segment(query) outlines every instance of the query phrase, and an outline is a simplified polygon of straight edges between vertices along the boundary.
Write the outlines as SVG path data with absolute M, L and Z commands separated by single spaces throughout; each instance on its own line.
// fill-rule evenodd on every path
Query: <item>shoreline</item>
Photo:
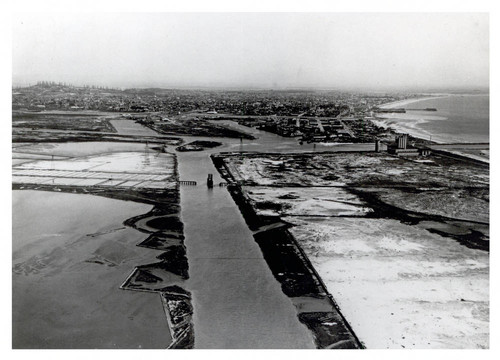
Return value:
M 440 139 L 434 139 L 430 140 L 431 135 L 417 129 L 400 125 L 396 122 L 401 119 L 395 118 L 390 118 L 376 117 L 371 120 L 374 124 L 385 129 L 389 129 L 393 130 L 396 134 L 408 134 L 412 137 L 424 141 L 439 144 L 443 144 L 448 142 L 443 141 Z

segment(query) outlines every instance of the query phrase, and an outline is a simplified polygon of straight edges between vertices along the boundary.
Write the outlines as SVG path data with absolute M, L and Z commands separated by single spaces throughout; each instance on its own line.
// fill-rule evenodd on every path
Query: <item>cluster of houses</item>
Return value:
M 253 127 L 280 135 L 286 137 L 301 137 L 301 141 L 312 142 L 324 142 L 328 141 L 343 142 L 355 141 L 357 136 L 350 126 L 345 122 L 337 117 L 333 118 L 329 117 L 303 117 L 299 115 L 295 117 L 279 117 L 274 115 L 266 117 L 234 119 L 243 125 Z

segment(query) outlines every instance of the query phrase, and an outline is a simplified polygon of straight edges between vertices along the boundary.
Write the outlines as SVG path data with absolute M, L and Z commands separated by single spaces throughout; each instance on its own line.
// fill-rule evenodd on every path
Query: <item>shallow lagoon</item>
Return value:
M 157 251 L 135 246 L 144 239 L 145 235 L 122 224 L 125 219 L 150 210 L 152 206 L 88 195 L 23 190 L 13 192 L 13 348 L 166 348 L 170 342 L 170 336 L 160 297 L 155 294 L 122 290 L 118 288 L 136 266 L 156 261 Z

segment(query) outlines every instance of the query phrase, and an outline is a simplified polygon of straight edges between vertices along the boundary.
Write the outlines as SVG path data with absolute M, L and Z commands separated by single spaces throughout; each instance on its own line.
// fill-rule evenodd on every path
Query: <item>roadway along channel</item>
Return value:
M 195 348 L 315 348 L 312 336 L 305 326 L 299 322 L 296 311 L 289 298 L 284 295 L 279 284 L 274 278 L 240 212 L 225 187 L 218 188 L 218 183 L 222 181 L 213 165 L 208 152 L 193 152 L 189 153 L 177 153 L 180 179 L 197 181 L 198 186 L 181 186 L 181 214 L 184 225 L 185 242 L 189 266 L 189 277 L 186 287 L 192 293 L 194 312 L 193 320 L 194 326 Z M 214 189 L 207 189 L 206 182 L 208 172 L 214 175 Z

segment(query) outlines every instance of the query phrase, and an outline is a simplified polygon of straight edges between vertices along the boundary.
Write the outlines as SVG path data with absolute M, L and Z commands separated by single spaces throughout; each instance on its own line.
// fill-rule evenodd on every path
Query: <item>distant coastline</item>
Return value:
M 389 109 L 401 107 L 417 102 L 428 100 L 443 98 L 451 97 L 472 96 L 489 96 L 489 92 L 485 93 L 441 93 L 427 94 L 423 94 L 417 97 L 400 100 L 394 101 L 387 103 L 382 104 L 378 106 L 381 109 Z
M 414 126 L 409 127 L 397 122 L 397 117 L 390 116 L 387 114 L 375 116 L 375 120 L 372 120 L 376 125 L 385 128 L 390 128 L 398 133 L 407 133 L 413 137 L 416 138 L 428 141 L 432 138 L 431 134 L 426 133 Z M 381 109 L 388 109 L 401 108 L 406 106 L 410 104 L 432 99 L 444 98 L 449 97 L 454 95 L 452 94 L 438 94 L 430 96 L 422 96 L 406 99 L 391 102 L 383 104 L 378 107 Z M 438 143 L 440 142 L 435 140 L 433 141 Z
M 460 142 L 481 142 L 480 140 L 472 139 L 467 139 L 445 129 L 451 124 L 448 120 L 449 116 L 439 112 L 439 108 L 437 113 L 431 113 L 427 114 L 410 112 L 404 113 L 383 113 L 375 114 L 375 119 L 371 120 L 377 125 L 386 128 L 390 128 L 399 133 L 407 133 L 414 137 L 439 143 Z M 380 105 L 379 108 L 386 109 L 405 108 L 407 105 L 424 101 L 465 97 L 488 96 L 490 94 L 452 94 L 440 93 L 433 96 L 424 96 L 431 94 L 423 94 L 423 96 L 396 101 Z M 437 126 L 430 127 L 428 124 L 434 122 Z M 437 125 L 438 122 L 442 125 Z
M 383 104 L 378 107 L 381 109 L 391 109 L 396 108 L 403 107 L 412 103 L 433 99 L 450 97 L 451 96 L 456 96 L 453 94 L 437 94 L 433 96 L 426 96 L 418 97 L 407 99 L 395 101 Z

